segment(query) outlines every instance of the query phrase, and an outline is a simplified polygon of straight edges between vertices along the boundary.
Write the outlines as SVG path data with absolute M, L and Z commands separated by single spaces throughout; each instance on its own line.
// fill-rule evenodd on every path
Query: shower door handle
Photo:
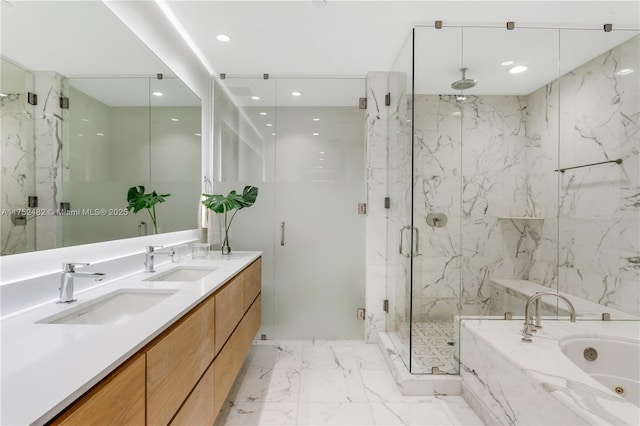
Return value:
M 281 246 L 284 246 L 285 244 L 285 221 L 281 222 L 281 243 L 280 241 Z
M 405 257 L 411 257 L 420 256 L 419 249 L 420 245 L 419 244 L 419 232 L 418 228 L 408 225 L 401 228 L 400 231 L 399 254 Z M 410 253 L 404 253 L 404 230 L 411 230 L 411 232 L 415 231 L 416 235 L 415 240 L 415 250 Z
M 415 244 L 415 250 L 413 253 L 413 257 L 418 256 L 422 255 L 421 254 L 419 251 L 420 247 L 419 240 L 419 231 L 417 227 L 413 227 L 413 231 L 414 229 L 416 233 Z
M 401 228 L 400 229 L 400 233 L 399 250 L 399 254 L 405 257 L 409 257 L 412 255 L 410 254 L 404 253 L 403 246 L 404 240 L 403 235 L 404 237 L 404 231 L 407 230 L 411 229 L 411 226 L 408 225 Z

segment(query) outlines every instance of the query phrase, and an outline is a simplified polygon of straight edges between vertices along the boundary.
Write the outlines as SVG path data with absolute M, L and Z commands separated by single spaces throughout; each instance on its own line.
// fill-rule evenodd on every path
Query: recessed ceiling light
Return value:
M 89 122 L 89 119 L 86 118 L 82 118 L 81 121 L 84 122 Z
M 509 66 L 514 64 L 514 61 L 510 60 L 508 60 L 503 62 L 499 65 L 504 66 Z
M 313 135 L 314 136 L 319 136 L 319 133 L 318 132 L 314 132 Z
M 196 133 L 193 135 L 200 137 L 201 135 L 201 133 Z
M 171 121 L 176 122 L 180 121 L 179 120 L 178 118 L 171 118 Z
M 251 96 L 251 99 L 256 100 L 260 100 L 260 97 L 258 96 Z
M 84 134 L 79 134 L 76 136 L 80 137 L 84 137 Z
M 267 112 L 260 112 L 259 115 L 264 116 L 268 115 L 267 114 Z
M 217 40 L 223 42 L 229 42 L 231 39 L 231 37 L 227 35 L 223 34 L 220 34 L 216 36 Z
M 163 93 L 158 91 L 154 91 L 153 93 L 152 91 L 152 95 L 156 96 L 157 97 L 162 97 L 163 95 Z
M 323 161 L 325 159 L 323 158 L 319 158 L 319 161 Z
M 325 154 L 325 152 L 323 151 L 318 152 L 321 154 Z
M 99 136 L 104 136 L 104 133 L 97 132 L 96 135 Z
M 621 69 L 620 71 L 616 72 L 616 76 L 617 75 L 621 76 L 630 74 L 635 70 L 628 68 L 624 68 L 626 69 Z
M 524 72 L 525 71 L 529 68 L 528 67 L 523 65 L 519 65 L 508 69 L 509 73 L 515 74 Z
M 302 92 L 300 91 L 295 91 L 291 92 L 291 95 L 297 97 L 301 96 L 302 94 Z
M 320 121 L 320 118 L 313 118 L 313 121 L 318 122 L 316 121 Z
M 277 133 L 272 133 L 272 136 L 275 136 L 276 134 Z
M 274 125 L 271 123 L 267 123 L 266 125 L 267 127 L 271 127 Z
M 322 169 L 323 167 L 322 166 L 318 166 L 318 169 Z

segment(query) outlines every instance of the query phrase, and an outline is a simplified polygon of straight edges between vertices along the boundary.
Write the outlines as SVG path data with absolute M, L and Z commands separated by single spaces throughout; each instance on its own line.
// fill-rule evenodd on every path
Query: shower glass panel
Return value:
M 387 290 L 388 310 L 386 325 L 386 331 L 406 367 L 410 369 L 411 319 L 411 262 L 413 258 L 412 199 L 412 117 L 413 113 L 412 88 L 412 72 L 413 30 L 408 36 L 402 51 L 396 60 L 388 77 L 387 86 L 390 92 L 391 104 L 388 116 L 388 143 L 387 156 L 375 166 L 386 168 L 387 195 L 390 201 L 387 213 L 387 248 L 386 252 L 388 281 Z M 375 99 L 379 105 L 384 99 Z
M 468 69 L 466 76 L 477 79 L 477 85 L 467 91 L 465 99 L 459 103 L 462 110 L 462 249 L 461 253 L 462 295 L 462 314 L 503 318 L 506 312 L 521 316 L 528 296 L 545 288 L 557 289 L 557 231 L 558 177 L 556 172 L 558 157 L 558 71 L 559 57 L 558 30 L 520 28 L 509 32 L 502 28 L 463 28 L 463 66 Z M 545 314 L 555 315 L 555 309 L 550 309 Z
M 438 371 L 442 374 L 458 374 L 458 366 L 455 355 L 457 348 L 454 341 L 454 320 L 460 314 L 461 298 L 461 225 L 462 209 L 461 194 L 464 174 L 461 167 L 463 109 L 466 101 L 476 89 L 472 87 L 478 72 L 473 66 L 463 71 L 463 29 L 457 28 L 416 27 L 415 32 L 413 106 L 413 224 L 419 237 L 419 246 L 413 256 L 411 296 L 412 313 L 411 340 L 411 373 L 428 374 Z
M 640 87 L 640 36 L 638 32 L 614 29 L 611 33 L 598 30 L 560 30 L 560 110 L 559 131 L 560 137 L 559 168 L 568 168 L 564 173 L 558 173 L 560 181 L 559 218 L 559 291 L 603 305 L 601 312 L 611 312 L 611 319 L 624 318 L 625 313 L 639 315 L 640 247 L 640 212 L 638 195 L 640 186 Z M 597 311 L 584 317 L 600 317 Z
M 302 79 L 288 78 L 252 79 L 228 77 L 215 87 L 214 158 L 220 159 L 215 163 L 213 192 L 225 194 L 234 189 L 240 191 L 246 184 L 259 187 L 258 201 L 251 208 L 241 211 L 234 220 L 230 241 L 233 250 L 259 250 L 263 252 L 262 327 L 259 333 L 269 338 L 296 339 L 311 338 L 362 339 L 365 323 L 357 318 L 357 309 L 364 306 L 365 217 L 358 214 L 358 203 L 365 201 L 364 160 L 364 111 L 358 108 L 358 100 L 365 95 L 364 79 L 316 78 Z
M 364 333 L 364 322 L 357 319 L 356 310 L 364 306 L 365 254 L 365 215 L 358 215 L 358 203 L 365 200 L 364 139 L 364 111 L 358 108 L 359 99 L 365 95 L 364 79 L 318 78 L 301 79 L 278 78 L 277 82 L 276 99 L 277 128 L 275 137 L 276 223 L 278 235 L 275 250 L 275 289 L 274 304 L 275 336 L 281 338 L 298 338 L 361 339 Z
M 214 81 L 214 130 L 212 184 L 207 192 L 226 195 L 232 190 L 241 191 L 247 185 L 259 187 L 258 201 L 251 207 L 240 211 L 234 219 L 229 238 L 232 251 L 262 250 L 262 324 L 259 333 L 271 338 L 274 334 L 275 251 L 277 234 L 275 214 L 275 147 L 277 126 L 276 119 L 276 80 L 259 78 L 227 78 L 223 81 Z M 221 223 L 216 216 L 209 225 L 209 240 L 213 250 L 221 251 Z

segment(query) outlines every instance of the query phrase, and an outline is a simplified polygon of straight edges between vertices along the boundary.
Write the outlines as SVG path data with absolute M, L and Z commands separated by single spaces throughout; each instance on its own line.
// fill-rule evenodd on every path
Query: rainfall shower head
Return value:
M 467 68 L 465 67 L 466 68 L 461 68 L 460 70 L 462 74 L 462 79 L 456 81 L 451 84 L 451 88 L 455 90 L 464 90 L 472 88 L 472 87 L 476 86 L 477 82 L 475 79 L 468 79 L 466 78 L 466 74 Z

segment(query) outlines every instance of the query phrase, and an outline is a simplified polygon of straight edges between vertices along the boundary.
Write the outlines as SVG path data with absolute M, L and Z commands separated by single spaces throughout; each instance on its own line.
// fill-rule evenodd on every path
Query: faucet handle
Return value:
M 70 262 L 68 263 L 63 263 L 62 266 L 63 272 L 75 272 L 75 267 L 78 266 L 89 266 L 90 264 L 91 263 L 77 262 Z
M 147 253 L 155 251 L 153 250 L 159 248 L 164 248 L 164 246 L 149 245 L 151 246 L 146 246 L 146 251 Z

